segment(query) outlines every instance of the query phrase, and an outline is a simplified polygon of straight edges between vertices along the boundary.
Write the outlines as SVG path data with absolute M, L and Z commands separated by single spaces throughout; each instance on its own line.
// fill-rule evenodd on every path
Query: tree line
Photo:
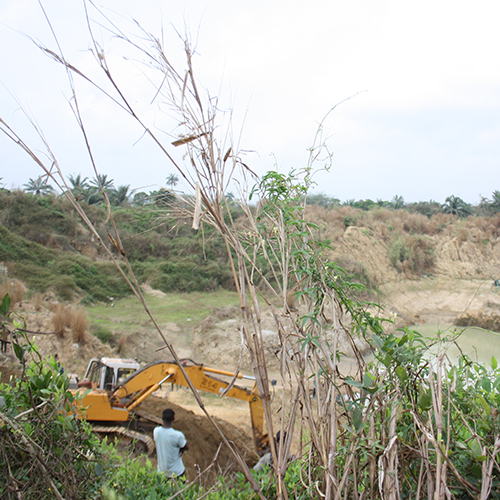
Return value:
M 491 198 L 482 197 L 477 205 L 467 203 L 461 197 L 453 195 L 448 196 L 443 204 L 433 200 L 406 203 L 403 196 L 395 195 L 390 201 L 379 199 L 350 199 L 343 201 L 336 197 L 322 193 L 308 194 L 307 205 L 318 205 L 328 209 L 343 206 L 349 206 L 366 211 L 378 208 L 385 208 L 395 210 L 400 210 L 404 209 L 430 217 L 439 213 L 451 214 L 464 219 L 469 216 L 492 216 L 500 211 L 500 190 L 493 190 Z M 90 205 L 99 204 L 104 201 L 103 191 L 113 206 L 144 206 L 149 204 L 158 206 L 167 205 L 174 200 L 173 190 L 179 182 L 179 177 L 175 174 L 169 174 L 165 180 L 166 187 L 161 187 L 157 190 L 147 192 L 130 189 L 130 185 L 121 185 L 115 186 L 115 182 L 105 174 L 99 174 L 91 179 L 80 174 L 69 175 L 70 190 L 78 201 L 83 201 Z M 23 186 L 23 191 L 39 196 L 54 195 L 54 189 L 43 176 L 34 179 L 30 178 Z M 232 193 L 227 193 L 227 200 L 234 200 Z
M 358 200 L 352 199 L 341 202 L 338 198 L 321 193 L 309 195 L 307 201 L 308 204 L 316 204 L 328 208 L 344 206 L 349 206 L 367 211 L 372 209 L 381 208 L 385 208 L 395 210 L 400 210 L 405 209 L 411 212 L 423 214 L 430 218 L 434 215 L 440 213 L 455 215 L 461 218 L 465 218 L 470 215 L 477 216 L 492 216 L 500 211 L 500 190 L 494 190 L 490 199 L 483 196 L 477 205 L 470 204 L 466 202 L 460 197 L 453 195 L 447 197 L 444 203 L 440 203 L 434 200 L 406 203 L 402 196 L 396 195 L 389 201 L 378 199 L 374 201 L 370 199 Z
M 172 191 L 180 180 L 176 174 L 169 174 L 166 178 L 166 184 L 167 188 L 162 188 L 148 192 L 138 192 L 130 189 L 130 185 L 121 185 L 115 186 L 114 180 L 109 178 L 106 174 L 99 174 L 91 179 L 84 177 L 80 174 L 68 176 L 71 194 L 79 201 L 83 201 L 90 205 L 100 204 L 104 202 L 104 194 L 106 195 L 113 206 L 122 206 L 126 205 L 141 206 L 152 203 L 157 204 L 166 204 L 174 198 Z M 35 179 L 30 178 L 28 182 L 23 185 L 23 190 L 28 193 L 38 196 L 44 196 L 53 195 L 55 191 L 43 175 Z

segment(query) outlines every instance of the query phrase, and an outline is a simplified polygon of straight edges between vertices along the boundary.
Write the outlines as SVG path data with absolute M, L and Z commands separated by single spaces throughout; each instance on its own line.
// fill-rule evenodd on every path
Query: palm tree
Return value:
M 55 189 L 50 185 L 48 184 L 46 179 L 42 179 L 42 177 L 38 177 L 35 181 L 31 177 L 28 183 L 23 185 L 26 192 L 37 195 L 43 196 L 52 193 Z
M 494 213 L 496 213 L 500 212 L 500 192 L 499 190 L 495 190 L 492 194 L 492 201 L 491 199 L 490 205 Z
M 435 214 L 442 212 L 442 205 L 436 201 L 432 200 L 426 201 L 416 202 L 406 205 L 411 213 L 419 213 L 426 216 L 430 218 Z
M 452 195 L 447 197 L 444 204 L 442 206 L 442 212 L 445 213 L 455 215 L 459 217 L 464 218 L 470 215 L 471 211 L 469 205 L 463 200 L 459 197 Z
M 391 203 L 393 208 L 397 210 L 398 209 L 403 209 L 405 206 L 405 202 L 403 196 L 397 195 L 395 195 L 392 200 Z
M 82 178 L 81 173 L 75 176 L 71 175 L 70 174 L 68 178 L 72 186 L 71 191 L 73 195 L 77 200 L 85 198 L 85 194 L 89 187 L 87 181 L 87 177 Z
M 172 190 L 179 182 L 179 177 L 175 174 L 169 174 L 166 178 L 166 183 Z
M 94 177 L 90 182 L 90 184 L 96 188 L 100 188 L 104 191 L 108 191 L 114 188 L 114 181 L 111 179 L 107 180 L 107 174 L 97 174 L 97 177 Z
M 94 187 L 88 189 L 85 196 L 85 202 L 89 205 L 95 205 L 100 203 L 104 201 L 104 198 L 101 192 L 98 188 Z
M 85 201 L 90 205 L 101 203 L 104 199 L 102 191 L 111 196 L 114 188 L 114 182 L 111 178 L 108 181 L 107 174 L 97 174 L 97 176 L 90 180 L 90 188 L 86 190 Z
M 111 190 L 110 195 L 112 205 L 120 206 L 128 200 L 131 194 L 129 191 L 130 185 L 122 185 L 115 189 Z

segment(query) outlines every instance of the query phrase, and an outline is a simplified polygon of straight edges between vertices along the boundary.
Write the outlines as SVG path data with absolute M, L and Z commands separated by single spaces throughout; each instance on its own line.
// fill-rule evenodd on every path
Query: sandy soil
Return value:
M 446 277 L 422 278 L 421 279 L 387 283 L 381 286 L 381 294 L 380 301 L 385 307 L 385 313 L 396 313 L 399 317 L 398 326 L 422 323 L 453 323 L 458 316 L 476 311 L 498 312 L 500 305 L 500 295 L 491 291 L 491 280 L 454 279 Z

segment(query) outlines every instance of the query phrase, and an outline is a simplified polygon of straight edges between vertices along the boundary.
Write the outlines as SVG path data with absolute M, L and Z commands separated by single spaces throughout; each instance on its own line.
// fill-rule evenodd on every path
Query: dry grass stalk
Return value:
M 50 301 L 48 301 L 46 305 L 47 309 L 51 312 L 55 313 L 58 309 L 60 305 L 58 302 Z
M 127 336 L 125 335 L 121 335 L 116 343 L 116 348 L 118 353 L 121 354 L 124 352 L 125 347 L 127 343 Z
M 72 317 L 70 308 L 69 308 L 63 304 L 57 304 L 55 311 L 52 318 L 52 322 L 55 332 L 63 338 L 67 328 L 71 327 L 71 321 Z
M 85 339 L 85 333 L 88 329 L 89 323 L 87 312 L 85 308 L 81 306 L 72 306 L 70 309 L 70 326 L 72 330 L 74 342 L 81 344 Z
M 37 292 L 31 298 L 31 300 L 36 311 L 41 311 L 42 308 L 43 296 L 41 293 Z
M 26 289 L 22 282 L 15 280 L 5 281 L 2 283 L 0 283 L 0 297 L 3 298 L 7 294 L 9 294 L 12 305 L 17 304 L 22 302 Z

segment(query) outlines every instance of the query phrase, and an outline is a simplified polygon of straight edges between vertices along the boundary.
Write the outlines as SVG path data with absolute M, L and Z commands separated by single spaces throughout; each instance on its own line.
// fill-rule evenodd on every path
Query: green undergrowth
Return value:
M 165 498 L 171 498 L 177 495 L 186 500 L 195 500 L 202 498 L 209 500 L 252 500 L 260 498 L 252 488 L 249 482 L 242 473 L 237 473 L 230 476 L 220 476 L 215 484 L 210 487 L 204 487 L 197 483 L 193 484 L 178 484 L 157 473 L 148 459 L 144 465 L 139 460 L 115 455 L 115 470 L 107 477 L 107 484 L 102 487 L 102 500 L 155 500 Z M 298 500 L 308 500 L 316 497 L 316 491 L 314 485 L 308 486 L 301 478 L 301 462 L 297 461 L 289 465 L 285 477 L 285 484 L 289 497 Z M 261 472 L 252 472 L 265 498 L 276 498 L 276 485 L 271 479 L 270 470 L 268 466 Z
M 103 301 L 110 295 L 119 296 L 126 296 L 129 292 L 128 287 L 116 267 L 110 261 L 93 261 L 89 258 L 75 253 L 48 248 L 28 240 L 13 233 L 4 227 L 0 225 L 0 260 L 9 264 L 9 271 L 17 278 L 22 280 L 31 290 L 41 292 L 51 290 L 63 300 L 69 300 L 78 295 L 82 297 L 87 301 Z

